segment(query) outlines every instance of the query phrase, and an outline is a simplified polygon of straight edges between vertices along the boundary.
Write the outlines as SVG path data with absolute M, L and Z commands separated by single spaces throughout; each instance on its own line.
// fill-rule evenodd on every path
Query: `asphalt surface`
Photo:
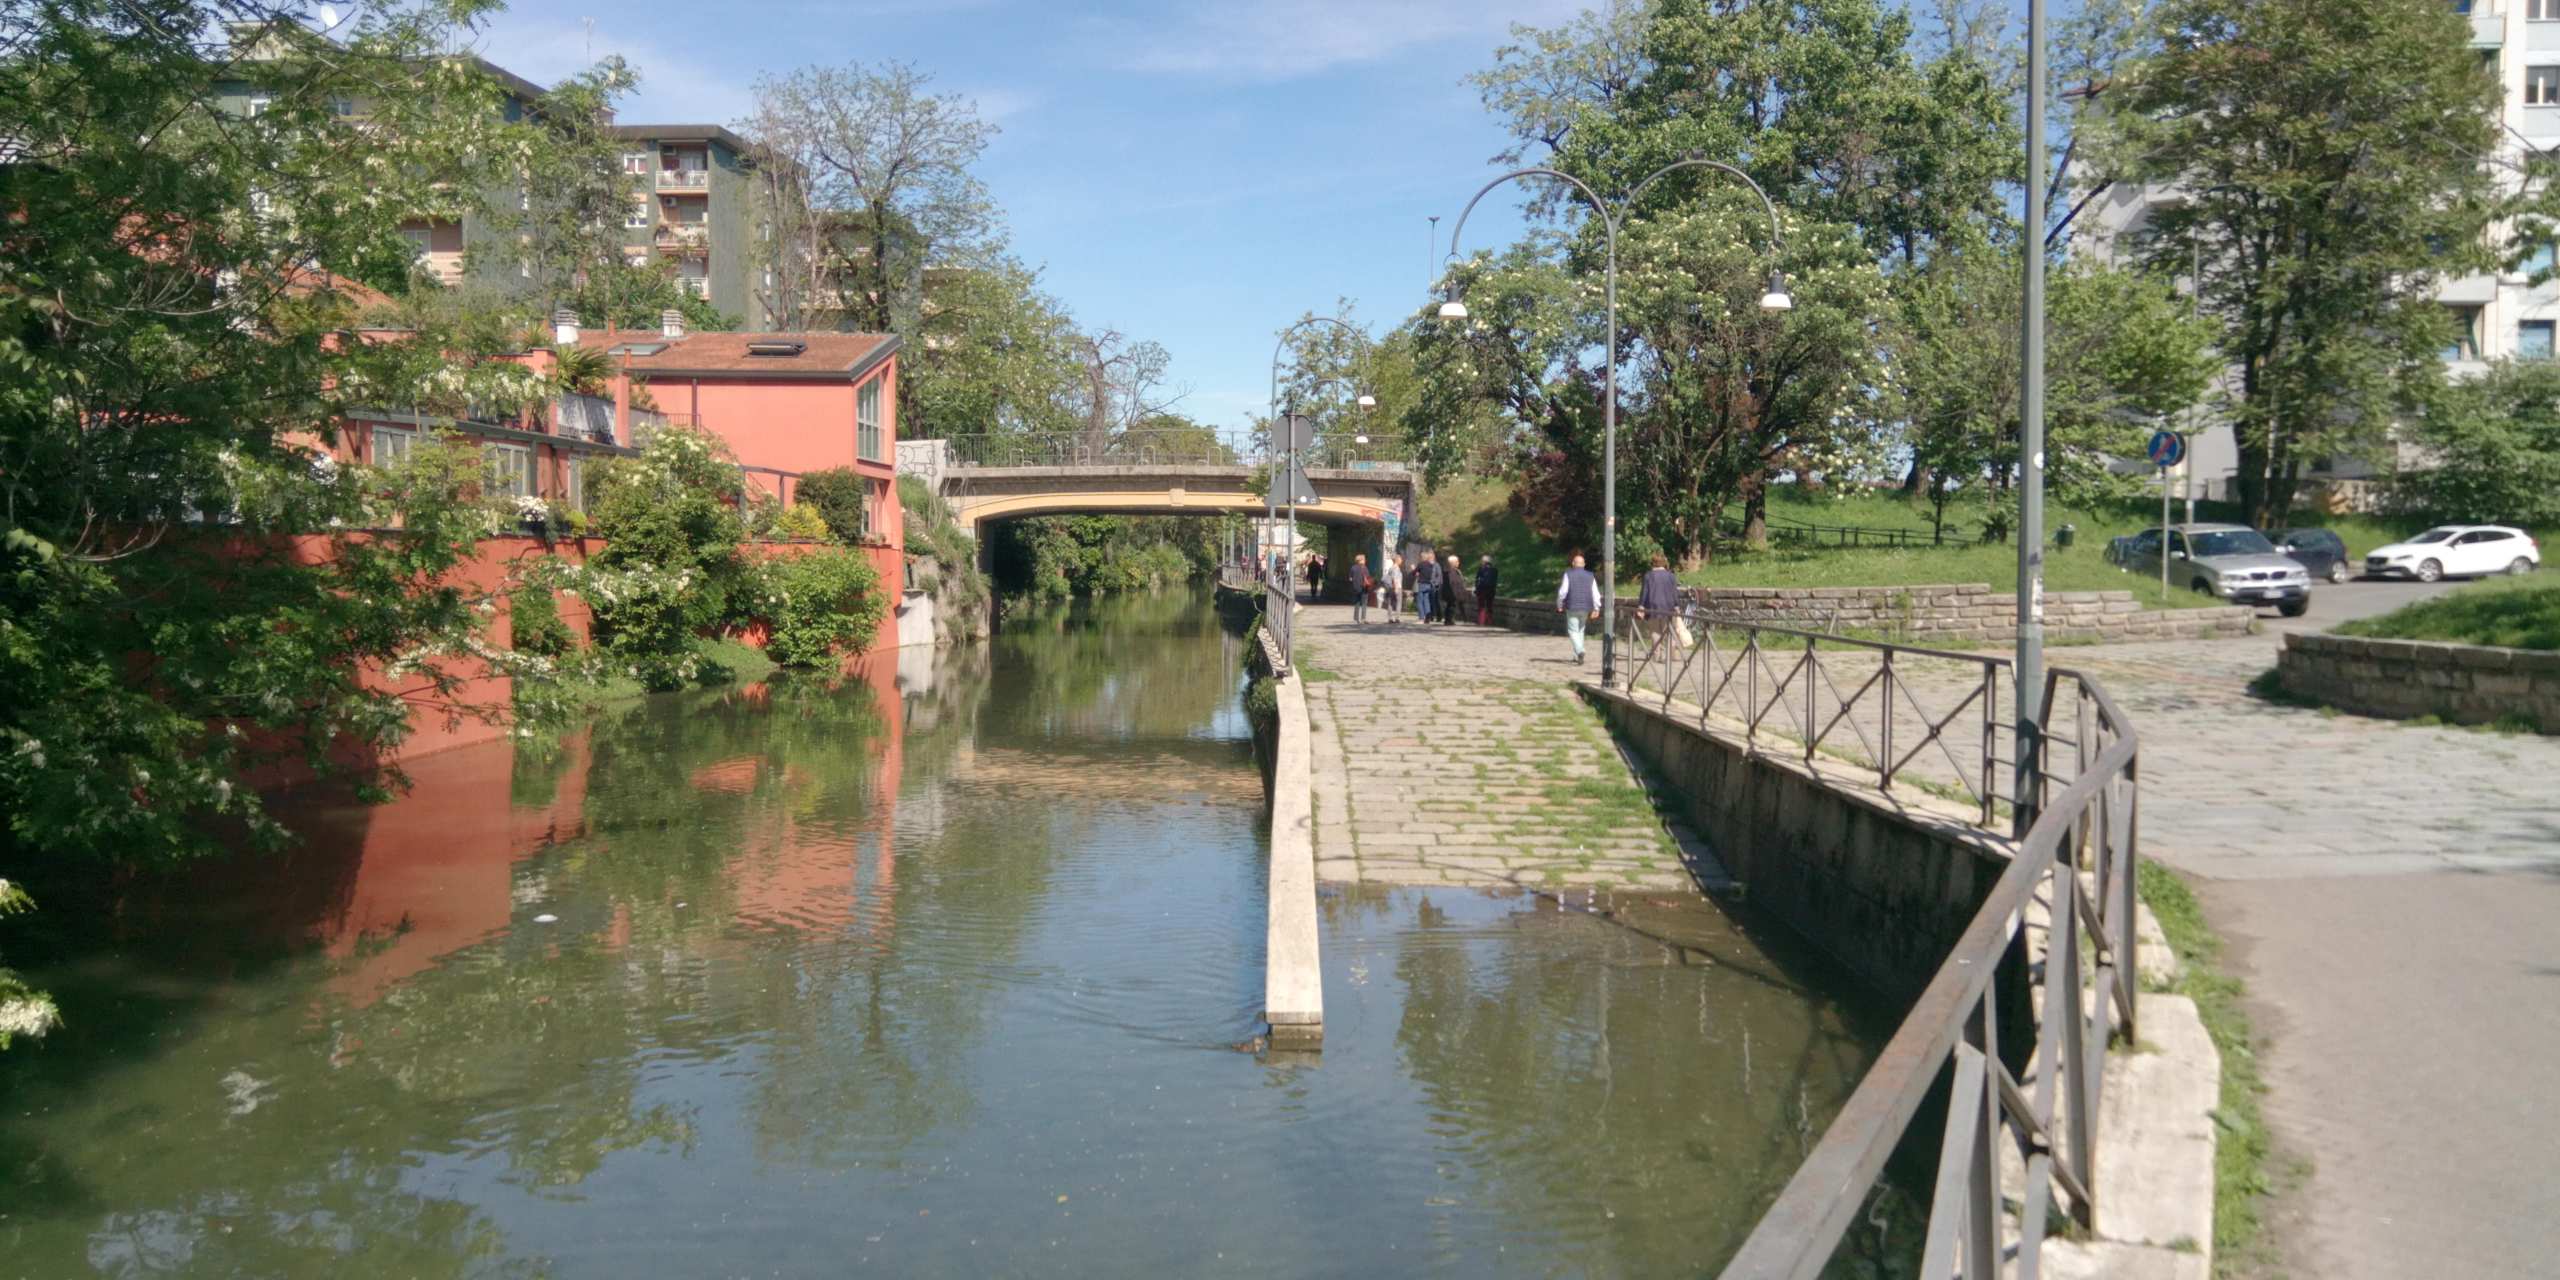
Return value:
M 2287 812 L 2261 814 L 2257 838 L 2146 842 L 2146 851 L 2192 874 L 2262 1040 L 2260 1065 L 2269 1087 L 2263 1107 L 2281 1159 L 2308 1165 L 2308 1176 L 2278 1197 L 2270 1213 L 2271 1275 L 2366 1280 L 2443 1276 L 2495 1280 L 2560 1276 L 2560 940 L 2560 740 L 2334 717 L 2311 736 L 2269 707 L 2262 737 L 2226 743 L 2232 758 L 2262 761 L 2251 796 L 2215 808 L 2233 817 L 2262 802 Z M 2361 580 L 2314 586 L 2312 609 L 2299 620 L 2261 614 L 2269 631 L 2318 631 L 2452 590 L 2460 583 Z M 2370 758 L 2377 749 L 2405 763 L 2403 776 L 2375 776 Z M 2146 734 L 2179 732 L 2182 716 L 2139 717 Z M 2214 738 L 2247 728 L 2224 723 Z

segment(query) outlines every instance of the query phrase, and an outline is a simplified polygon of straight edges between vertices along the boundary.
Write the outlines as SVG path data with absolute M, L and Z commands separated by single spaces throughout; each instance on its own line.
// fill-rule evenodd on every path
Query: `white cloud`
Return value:
M 1121 62 L 1130 70 L 1281 81 L 1385 59 L 1411 48 L 1456 40 L 1487 42 L 1500 39 L 1514 22 L 1554 26 L 1583 9 L 1585 0 L 1206 0 L 1183 5 L 1178 15 L 1156 22 L 1111 21 L 1099 27 L 1104 35 L 1127 52 Z
M 973 88 L 950 90 L 960 97 L 975 104 L 980 119 L 1001 126 L 1042 103 L 1041 95 L 1030 90 L 1005 88 Z
M 619 117 L 630 122 L 728 124 L 750 112 L 753 98 L 746 82 L 704 64 L 699 59 L 675 53 L 622 25 L 597 20 L 591 33 L 579 20 L 503 13 L 488 24 L 474 43 L 474 52 L 503 68 L 547 86 L 592 65 L 594 61 L 618 53 L 640 76 L 639 90 L 618 109 Z

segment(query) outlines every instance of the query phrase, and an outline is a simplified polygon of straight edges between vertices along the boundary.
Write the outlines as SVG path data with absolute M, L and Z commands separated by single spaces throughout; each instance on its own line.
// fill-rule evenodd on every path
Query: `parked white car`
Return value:
M 2523 530 L 2504 526 L 2447 525 L 2433 528 L 2404 541 L 2387 545 L 2369 552 L 2364 561 L 2365 574 L 2377 577 L 2405 576 L 2421 582 L 2433 582 L 2442 577 L 2529 573 L 2540 565 L 2539 543 Z

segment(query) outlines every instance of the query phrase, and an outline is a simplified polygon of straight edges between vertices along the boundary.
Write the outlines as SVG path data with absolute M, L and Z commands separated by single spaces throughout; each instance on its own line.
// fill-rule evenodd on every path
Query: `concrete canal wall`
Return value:
M 1785 588 L 1729 587 L 1685 589 L 1701 614 L 1717 622 L 1885 635 L 1929 642 L 2002 639 L 2013 634 L 2016 623 L 2015 595 L 1980 583 L 1888 587 Z M 2247 635 L 2255 610 L 2237 606 L 2145 611 L 2129 590 L 2047 593 L 2046 634 L 2049 640 L 2096 641 L 2225 637 Z M 1563 621 L 1551 597 L 1497 599 L 1495 623 L 1516 630 L 1560 633 Z M 1621 608 L 1631 606 L 1632 597 L 1621 597 Z
M 1316 894 L 1312 740 L 1303 683 L 1295 672 L 1283 672 L 1280 645 L 1266 627 L 1252 630 L 1257 648 L 1248 661 L 1257 681 L 1248 703 L 1266 689 L 1275 705 L 1272 715 L 1249 715 L 1264 762 L 1270 801 L 1270 856 L 1267 889 L 1265 1020 L 1274 1046 L 1301 1049 L 1319 1047 L 1323 1036 L 1323 1004 Z
M 2279 654 L 2278 679 L 2288 692 L 2360 714 L 2397 718 L 2436 716 L 2453 723 L 2482 724 L 2513 716 L 2531 722 L 2544 733 L 2560 733 L 2560 652 L 2430 642 L 2289 633 Z
M 1586 683 L 1577 687 L 1667 784 L 1665 797 L 1684 807 L 1752 908 L 1773 917 L 1843 964 L 1866 985 L 1900 1003 L 1917 998 L 2009 863 L 2008 842 L 1976 827 L 1926 795 L 1887 794 L 1873 787 L 1871 773 L 1819 760 L 1751 752 L 1737 739 L 1621 693 Z

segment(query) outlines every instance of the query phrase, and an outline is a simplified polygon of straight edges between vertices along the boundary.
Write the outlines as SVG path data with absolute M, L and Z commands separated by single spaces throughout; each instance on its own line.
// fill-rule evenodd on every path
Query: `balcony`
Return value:
M 576 393 L 566 393 L 557 398 L 554 405 L 553 433 L 568 438 L 588 440 L 596 443 L 614 444 L 614 406 L 610 400 L 595 396 Z
M 697 298 L 709 299 L 709 282 L 707 276 L 681 275 L 675 280 L 679 288 Z
M 656 188 L 662 191 L 708 191 L 709 171 L 702 169 L 660 169 L 656 176 Z
M 690 255 L 707 253 L 710 238 L 708 225 L 698 223 L 661 223 L 656 230 L 653 243 L 661 250 L 681 252 Z

